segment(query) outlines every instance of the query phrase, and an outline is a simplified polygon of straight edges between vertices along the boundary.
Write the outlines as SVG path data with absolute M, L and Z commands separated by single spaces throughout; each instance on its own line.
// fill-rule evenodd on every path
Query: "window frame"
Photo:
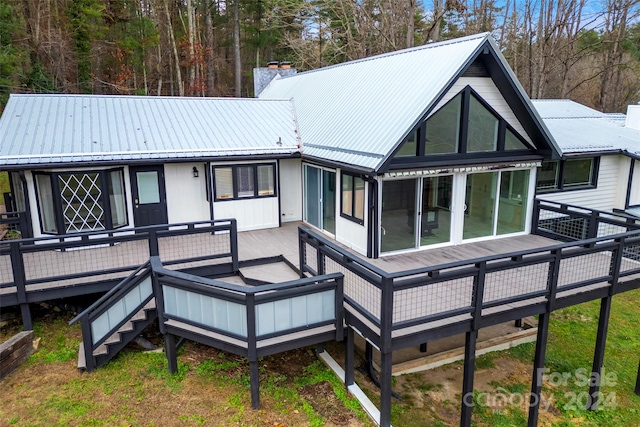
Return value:
M 366 186 L 366 180 L 360 175 L 344 171 L 341 171 L 340 178 L 340 215 L 341 217 L 356 223 L 360 225 L 364 225 L 364 221 L 366 209 L 366 201 L 367 197 Z M 364 197 L 362 211 L 362 220 L 355 215 L 356 207 L 356 179 L 360 179 L 364 183 L 363 191 Z M 351 177 L 351 182 L 350 189 L 346 190 L 351 193 L 351 214 L 345 213 L 344 192 L 345 194 L 344 185 L 344 177 Z
M 556 162 L 558 166 L 557 165 L 556 181 L 554 186 L 550 188 L 539 188 L 538 179 L 538 175 L 536 178 L 536 194 L 545 194 L 557 192 L 563 192 L 590 189 L 596 189 L 598 181 L 600 162 L 600 156 L 580 156 L 578 157 L 573 157 L 557 160 L 543 161 L 543 163 L 548 162 Z M 591 159 L 590 182 L 586 184 L 566 185 L 565 180 L 565 175 L 567 164 L 575 160 L 586 160 Z
M 265 163 L 253 163 L 231 164 L 223 164 L 211 165 L 213 202 L 219 202 L 245 200 L 269 198 L 274 197 L 278 197 L 278 187 L 277 164 L 274 162 L 269 162 Z M 216 177 L 216 169 L 231 169 L 232 181 L 232 197 L 224 198 L 219 198 L 218 195 Z M 253 175 L 253 195 L 239 196 L 238 180 L 237 176 L 239 168 L 251 168 Z M 273 190 L 271 194 L 260 195 L 258 168 L 261 166 L 270 166 L 273 174 Z
M 40 232 L 45 235 L 58 235 L 79 234 L 85 232 L 96 231 L 96 232 L 120 229 L 129 226 L 129 208 L 124 170 L 123 166 L 118 168 L 59 171 L 35 171 L 32 173 L 38 213 Z M 105 218 L 105 228 L 100 230 L 80 231 L 67 231 L 62 210 L 61 191 L 59 181 L 59 176 L 63 175 L 86 174 L 87 173 L 97 173 L 99 176 L 101 195 L 100 199 L 103 206 Z M 124 196 L 125 222 L 117 227 L 113 227 L 113 220 L 111 212 L 111 202 L 109 198 L 109 173 L 118 172 L 122 180 L 122 187 Z M 43 223 L 40 190 L 37 180 L 37 176 L 45 176 L 49 181 L 51 187 L 53 200 L 52 199 L 54 220 L 56 231 L 45 231 Z

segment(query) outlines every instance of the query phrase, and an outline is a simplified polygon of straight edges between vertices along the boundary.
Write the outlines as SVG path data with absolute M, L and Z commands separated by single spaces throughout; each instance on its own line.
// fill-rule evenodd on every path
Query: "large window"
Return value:
M 539 192 L 548 192 L 590 188 L 595 188 L 597 184 L 597 177 L 599 165 L 599 158 L 576 158 L 559 161 L 544 161 L 538 169 L 537 188 Z
M 532 150 L 533 148 L 519 136 L 513 128 L 473 91 L 468 86 L 431 115 L 426 121 L 417 125 L 416 129 L 409 135 L 396 152 L 395 157 L 399 163 L 406 163 L 409 156 L 424 156 L 464 154 L 478 154 L 505 151 Z
M 343 172 L 341 175 L 342 182 L 341 189 L 342 205 L 341 212 L 341 216 L 356 222 L 360 224 L 364 223 L 365 189 L 365 183 L 362 178 Z
M 35 173 L 41 228 L 43 233 L 57 234 L 61 232 L 66 234 L 71 233 L 119 228 L 128 224 L 126 205 L 126 197 L 124 187 L 124 177 L 122 169 L 111 170 L 53 173 Z
M 247 165 L 216 166 L 213 171 L 214 183 L 215 201 L 234 200 L 262 197 L 276 196 L 275 164 L 252 164 Z

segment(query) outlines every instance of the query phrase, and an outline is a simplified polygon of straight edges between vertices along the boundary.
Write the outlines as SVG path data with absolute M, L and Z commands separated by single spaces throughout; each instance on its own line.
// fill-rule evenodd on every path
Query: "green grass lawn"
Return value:
M 4 204 L 4 198 L 3 194 L 6 192 L 10 192 L 8 173 L 4 172 L 0 172 L 0 204 Z
M 552 312 L 545 366 L 549 371 L 543 382 L 543 406 L 540 410 L 540 426 L 572 427 L 577 426 L 600 426 L 615 427 L 640 426 L 640 398 L 634 392 L 640 357 L 640 290 L 617 295 L 613 300 L 606 347 L 599 410 L 590 412 L 585 409 L 589 390 L 588 381 L 592 365 L 600 305 L 599 300 Z M 487 396 L 497 405 L 476 404 L 473 409 L 473 425 L 497 427 L 526 426 L 535 343 L 521 345 L 506 351 L 490 353 L 477 358 L 475 380 L 477 398 Z M 460 382 L 462 366 L 461 362 L 428 372 L 420 377 L 420 384 L 413 376 L 414 387 L 403 402 L 394 402 L 393 425 L 414 425 L 411 420 L 428 419 L 431 425 L 457 425 L 460 407 L 460 393 L 443 402 L 437 399 L 437 390 L 451 386 L 451 379 L 455 376 L 454 384 Z M 489 377 L 501 378 L 479 387 L 479 378 L 487 375 L 486 370 L 491 371 Z M 413 396 L 422 388 L 424 397 L 418 406 Z M 505 367 L 511 367 L 511 372 L 504 374 Z M 443 369 L 445 373 L 438 375 L 438 369 Z M 440 379 L 440 383 L 432 381 L 434 377 Z

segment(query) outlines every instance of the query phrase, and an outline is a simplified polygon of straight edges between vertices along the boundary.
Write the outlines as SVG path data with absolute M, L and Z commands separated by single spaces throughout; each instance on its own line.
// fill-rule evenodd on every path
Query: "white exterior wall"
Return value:
M 166 195 L 168 219 L 168 223 L 178 223 L 210 220 L 209 205 L 206 193 L 206 184 L 205 163 L 173 163 L 164 165 Z M 193 178 L 193 169 L 194 165 L 200 173 L 198 178 Z
M 550 193 L 538 193 L 536 198 L 561 203 L 571 204 L 604 211 L 610 211 L 614 208 L 624 208 L 624 198 L 621 199 L 623 205 L 619 205 L 620 201 L 620 192 L 626 193 L 626 183 L 628 175 L 628 166 L 625 157 L 620 155 L 608 155 L 600 157 L 600 163 L 597 186 L 593 189 L 578 190 L 574 190 Z
M 336 194 L 337 199 L 336 208 L 336 233 L 335 237 L 338 242 L 363 255 L 366 256 L 367 252 L 367 229 L 369 209 L 368 190 L 369 183 L 365 182 L 364 211 L 364 224 L 361 225 L 348 219 L 344 218 L 340 215 L 341 211 L 341 170 L 337 169 Z
M 39 169 L 35 172 L 78 172 L 94 170 L 101 170 L 119 168 L 123 168 L 123 176 L 126 195 L 126 202 L 128 225 L 118 229 L 120 230 L 134 227 L 133 204 L 129 170 L 128 166 L 119 165 L 108 167 L 85 167 L 54 169 Z M 52 236 L 49 234 L 43 234 L 41 230 L 40 219 L 40 213 L 36 195 L 36 188 L 32 171 L 25 171 L 25 178 L 27 187 L 30 212 L 34 237 L 43 237 Z
M 282 222 L 298 221 L 302 221 L 302 164 L 301 159 L 287 159 L 279 161 L 279 174 L 280 190 L 279 194 L 280 200 Z
M 279 211 L 279 196 L 277 197 L 269 197 L 253 198 L 241 200 L 230 200 L 218 201 L 213 203 L 213 211 L 214 219 L 223 219 L 236 218 L 238 227 L 238 231 L 245 231 L 269 228 L 276 228 L 280 226 Z M 235 164 L 257 164 L 274 163 L 276 160 L 266 160 L 262 161 L 212 163 L 212 167 L 219 166 L 231 166 Z M 276 179 L 278 179 L 279 171 L 277 168 L 276 173 Z M 276 182 L 276 190 L 278 183 Z
M 532 141 L 498 89 L 491 78 L 487 77 L 460 77 L 454 84 L 432 111 L 434 113 L 438 110 L 465 88 L 466 86 L 470 86 L 485 101 L 510 125 L 528 142 L 532 144 Z
M 268 228 L 274 228 L 279 227 L 279 209 L 277 197 L 266 197 L 241 200 L 235 200 L 214 202 L 214 219 L 223 219 L 236 218 L 238 227 L 238 231 L 244 231 Z

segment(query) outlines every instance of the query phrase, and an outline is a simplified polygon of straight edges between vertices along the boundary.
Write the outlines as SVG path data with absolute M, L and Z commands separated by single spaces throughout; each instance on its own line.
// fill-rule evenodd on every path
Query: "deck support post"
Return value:
M 522 328 L 523 323 L 522 319 L 518 319 L 516 320 L 515 321 L 514 326 L 517 328 Z
M 635 389 L 635 394 L 639 396 L 640 396 L 640 361 L 639 363 L 637 377 Z
M 392 352 L 385 353 L 381 353 L 380 389 L 381 394 L 380 397 L 380 427 L 389 427 L 391 424 L 392 389 Z
M 477 330 L 473 330 L 466 333 L 465 342 L 464 368 L 462 390 L 460 427 L 469 427 L 471 424 L 472 410 L 474 403 L 473 398 L 474 380 L 476 353 L 476 347 L 478 332 Z
M 33 330 L 33 323 L 29 304 L 27 303 L 22 303 L 24 304 L 20 304 L 21 314 L 21 315 L 23 322 L 23 328 L 25 331 L 29 330 Z
M 538 324 L 538 329 L 534 361 L 534 365 L 528 417 L 528 427 L 536 427 L 538 423 L 539 411 L 542 387 L 542 382 L 544 371 L 544 364 L 546 353 L 548 334 L 550 313 L 546 312 L 539 315 Z
M 251 400 L 253 409 L 259 409 L 260 405 L 259 379 L 259 367 L 257 359 L 255 360 L 249 360 L 250 374 Z
M 601 303 L 596 341 L 591 375 L 590 386 L 587 405 L 587 410 L 597 410 L 602 367 L 604 358 L 610 313 L 611 308 L 612 296 L 602 298 Z
M 164 335 L 165 344 L 165 348 L 166 356 L 168 360 L 168 368 L 170 373 L 173 374 L 178 371 L 177 360 L 177 350 L 176 341 L 174 335 L 168 333 Z
M 344 379 L 346 388 L 354 384 L 354 332 L 352 328 L 347 325 L 346 331 L 345 352 L 345 377 Z
M 421 345 L 420 343 L 419 351 L 422 353 L 426 353 L 427 351 L 427 343 L 422 343 Z

